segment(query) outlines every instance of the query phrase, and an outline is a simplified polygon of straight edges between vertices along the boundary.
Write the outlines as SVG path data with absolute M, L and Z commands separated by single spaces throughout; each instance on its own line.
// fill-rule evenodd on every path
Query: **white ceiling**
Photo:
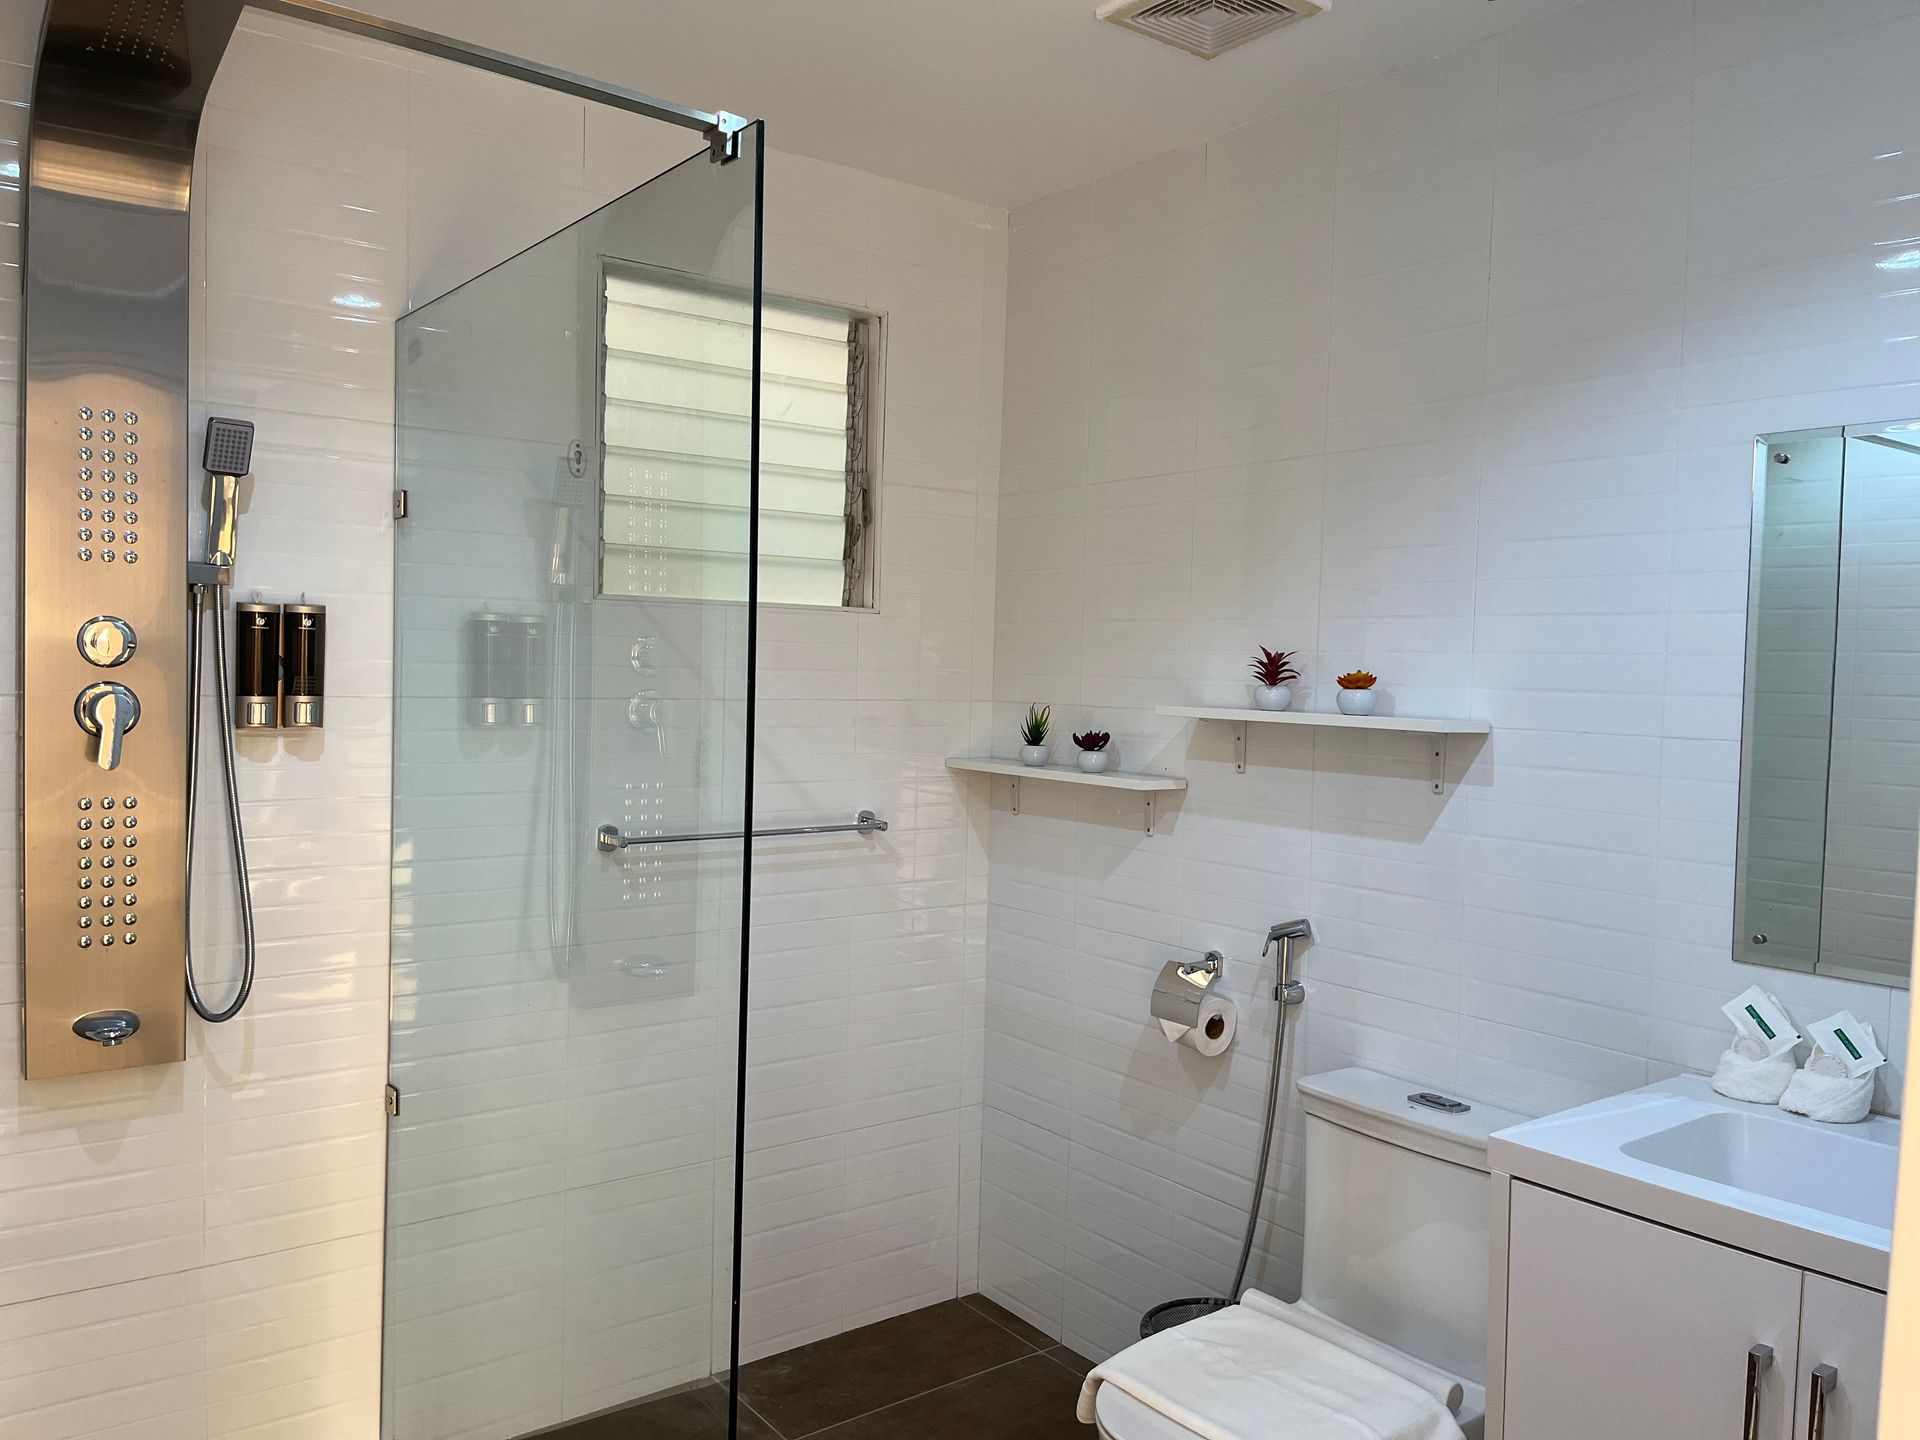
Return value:
M 1294 24 L 1213 61 L 1203 61 L 1093 18 L 1096 0 L 360 0 L 363 6 L 395 19 L 708 110 L 723 109 L 767 120 L 769 146 L 921 184 L 947 193 L 1012 207 L 1538 16 L 1571 8 L 1580 0 L 1334 0 L 1326 14 Z

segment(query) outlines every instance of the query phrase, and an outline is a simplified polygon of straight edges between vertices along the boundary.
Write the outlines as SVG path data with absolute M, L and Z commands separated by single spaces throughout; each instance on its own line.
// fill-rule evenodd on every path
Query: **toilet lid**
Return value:
M 1194 1432 L 1154 1409 L 1113 1384 L 1101 1384 L 1095 1394 L 1095 1409 L 1099 1432 L 1110 1440 L 1202 1440 Z M 1466 1398 L 1456 1418 L 1467 1437 L 1479 1436 L 1484 1408 L 1484 1391 L 1478 1385 L 1468 1385 Z

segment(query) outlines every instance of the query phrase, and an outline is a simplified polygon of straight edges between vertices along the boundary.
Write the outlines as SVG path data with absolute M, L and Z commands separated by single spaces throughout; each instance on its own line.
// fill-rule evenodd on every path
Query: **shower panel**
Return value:
M 182 1060 L 185 1046 L 186 613 L 188 204 L 198 117 L 240 4 L 52 0 L 36 76 L 30 130 L 24 288 L 25 405 L 20 524 L 22 861 L 27 1077 L 38 1078 Z

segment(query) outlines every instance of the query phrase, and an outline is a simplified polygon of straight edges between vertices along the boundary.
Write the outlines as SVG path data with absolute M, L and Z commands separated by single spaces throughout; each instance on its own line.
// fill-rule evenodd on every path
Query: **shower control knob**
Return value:
M 131 658 L 137 647 L 137 638 L 131 625 L 120 617 L 104 615 L 92 618 L 83 623 L 75 637 L 80 654 L 91 664 L 104 669 L 120 665 Z
M 137 695 L 126 686 L 112 682 L 97 682 L 81 691 L 75 702 L 76 719 L 83 731 L 98 738 L 97 763 L 104 772 L 119 768 L 124 737 L 138 724 L 141 708 Z

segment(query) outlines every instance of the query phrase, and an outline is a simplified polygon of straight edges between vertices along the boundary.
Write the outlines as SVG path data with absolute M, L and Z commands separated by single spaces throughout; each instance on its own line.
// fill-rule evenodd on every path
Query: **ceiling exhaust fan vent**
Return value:
M 1207 60 L 1292 22 L 1321 13 L 1327 6 L 1320 0 L 1109 0 L 1096 11 L 1097 18 L 1134 30 Z

